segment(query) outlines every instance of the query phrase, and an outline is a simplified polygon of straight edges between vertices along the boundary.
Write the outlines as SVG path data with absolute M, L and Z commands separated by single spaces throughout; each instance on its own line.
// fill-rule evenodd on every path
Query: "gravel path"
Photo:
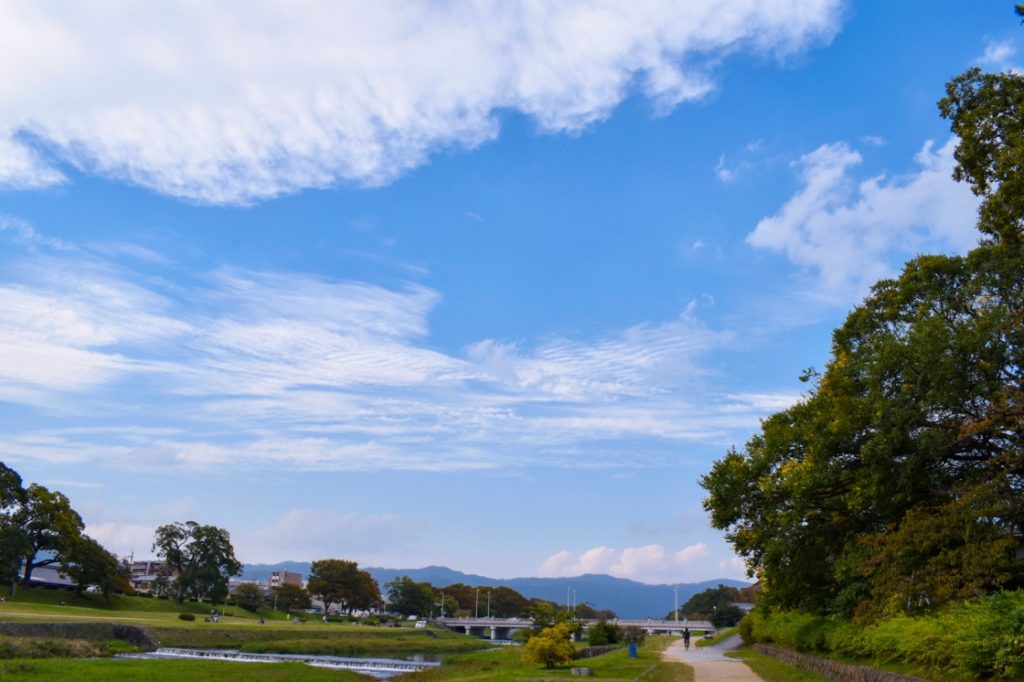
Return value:
M 761 678 L 754 674 L 742 660 L 726 657 L 724 653 L 738 647 L 741 643 L 739 635 L 734 635 L 713 646 L 701 647 L 692 646 L 689 650 L 685 650 L 682 638 L 669 646 L 663 653 L 663 658 L 669 660 L 683 662 L 693 667 L 695 674 L 695 682 L 762 682 Z

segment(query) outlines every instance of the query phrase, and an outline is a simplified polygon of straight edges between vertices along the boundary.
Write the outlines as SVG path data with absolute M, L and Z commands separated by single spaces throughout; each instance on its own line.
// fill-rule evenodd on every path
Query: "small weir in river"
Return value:
M 117 654 L 119 658 L 154 659 L 181 658 L 188 659 L 219 660 L 244 663 L 263 663 L 298 662 L 313 666 L 338 669 L 345 669 L 382 678 L 388 678 L 399 674 L 419 671 L 439 666 L 440 662 L 430 661 L 416 661 L 395 659 L 355 658 L 315 655 L 259 653 L 252 653 L 230 650 L 177 648 L 173 647 L 162 647 L 153 652 L 134 654 Z

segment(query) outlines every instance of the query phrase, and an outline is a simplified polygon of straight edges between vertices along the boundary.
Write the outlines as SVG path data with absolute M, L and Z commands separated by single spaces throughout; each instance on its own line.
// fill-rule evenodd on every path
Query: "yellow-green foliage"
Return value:
M 945 679 L 968 679 L 980 677 L 1007 680 L 1024 680 L 1024 589 L 1012 592 L 1002 592 L 979 599 L 952 605 L 934 613 L 915 617 L 901 616 L 861 625 L 843 621 L 835 617 L 819 617 L 793 611 L 765 613 L 755 609 L 740 625 L 745 641 L 770 642 L 802 651 L 909 665 L 933 671 Z
M 523 656 L 524 662 L 541 664 L 550 669 L 556 665 L 568 663 L 572 660 L 575 648 L 570 639 L 572 628 L 568 623 L 560 623 L 543 630 L 537 635 L 531 638 L 524 647 Z

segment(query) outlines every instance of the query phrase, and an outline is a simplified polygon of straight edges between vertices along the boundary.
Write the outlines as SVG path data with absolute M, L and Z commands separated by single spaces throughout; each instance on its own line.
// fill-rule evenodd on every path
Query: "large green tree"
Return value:
M 407 576 L 399 576 L 385 585 L 389 610 L 404 615 L 428 616 L 432 611 L 433 605 L 439 598 L 439 593 L 428 583 L 415 581 Z
M 59 492 L 50 490 L 38 484 L 33 484 L 26 488 L 20 505 L 12 515 L 13 523 L 25 536 L 24 568 L 21 582 L 29 586 L 33 570 L 43 566 L 68 563 L 80 540 L 84 526 L 82 519 L 71 507 L 68 498 Z
M 740 601 L 740 593 L 738 589 L 720 584 L 714 588 L 709 588 L 690 597 L 678 611 L 690 620 L 708 620 L 716 627 L 730 627 L 735 625 L 744 617 L 744 611 L 734 604 Z M 666 619 L 674 619 L 676 615 L 674 610 L 666 614 Z
M 355 609 L 368 609 L 378 606 L 381 601 L 378 585 L 368 572 L 360 570 L 356 562 L 338 559 L 326 559 L 313 562 L 307 586 L 308 591 L 323 602 L 325 613 L 330 610 L 331 605 L 339 604 L 351 611 Z
M 858 613 L 865 617 L 912 610 L 1024 582 L 1024 567 L 1018 555 L 1024 518 L 1024 260 L 1021 235 L 1024 212 L 1024 76 L 970 71 L 952 80 L 940 107 L 960 139 L 955 178 L 968 181 L 982 200 L 978 223 L 984 240 L 965 257 L 921 256 L 908 263 L 898 278 L 880 281 L 833 335 L 831 357 L 823 374 L 809 373 L 810 391 L 800 403 L 767 419 L 742 451 L 730 451 L 702 480 L 713 525 L 722 528 L 762 581 L 766 603 L 818 612 Z
M 80 594 L 90 587 L 95 587 L 107 598 L 114 591 L 124 591 L 127 582 L 120 573 L 117 557 L 108 551 L 94 539 L 82 533 L 67 556 L 67 562 L 62 568 L 62 573 L 70 578 L 74 584 L 76 593 Z
M 25 493 L 20 475 L 0 461 L 0 582 L 10 582 L 12 596 L 16 588 L 16 582 L 21 564 L 30 547 L 29 539 L 15 516 L 24 502 Z
M 256 611 L 265 603 L 263 588 L 254 583 L 243 583 L 237 587 L 231 595 L 235 603 L 242 608 L 251 611 Z
M 214 602 L 223 601 L 227 595 L 227 586 L 229 578 L 241 573 L 242 566 L 235 556 L 228 531 L 211 525 L 202 525 L 192 521 L 183 523 L 177 522 L 160 526 L 156 530 L 152 549 L 176 574 L 175 582 L 176 598 L 181 603 L 187 594 L 196 599 L 209 599 Z

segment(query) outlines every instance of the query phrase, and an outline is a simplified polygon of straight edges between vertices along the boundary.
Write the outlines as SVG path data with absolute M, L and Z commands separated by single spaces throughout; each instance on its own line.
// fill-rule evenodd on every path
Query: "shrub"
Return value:
M 959 603 L 925 615 L 892 617 L 867 624 L 846 622 L 836 617 L 823 617 L 790 611 L 766 612 L 759 608 L 751 612 L 739 625 L 745 642 L 770 642 L 802 651 L 823 652 L 846 657 L 912 665 L 933 671 L 943 679 L 979 678 L 1001 680 L 1024 680 L 1024 589 L 1013 592 L 1001 592 L 978 599 Z
M 558 664 L 565 664 L 572 660 L 575 648 L 569 638 L 572 630 L 571 626 L 565 623 L 561 623 L 552 627 L 546 628 L 529 640 L 524 646 L 523 657 L 525 662 L 542 664 L 547 668 L 552 668 Z
M 185 612 L 179 613 L 178 618 L 184 621 L 195 621 L 196 618 L 194 614 L 190 613 Z
M 587 629 L 587 643 L 591 646 L 600 646 L 619 642 L 621 634 L 620 629 L 617 625 L 607 623 L 603 618 Z

